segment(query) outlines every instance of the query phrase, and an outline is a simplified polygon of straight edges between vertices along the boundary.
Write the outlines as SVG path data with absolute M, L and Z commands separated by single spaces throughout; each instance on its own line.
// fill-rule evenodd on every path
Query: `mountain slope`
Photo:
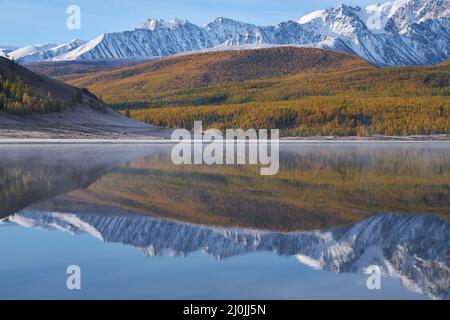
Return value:
M 70 40 L 70 42 L 58 45 L 50 44 L 29 46 L 23 47 L 8 53 L 8 58 L 12 59 L 20 63 L 27 63 L 46 60 L 62 55 L 77 48 L 87 42 L 82 40 L 76 39 Z
M 144 22 L 143 26 L 132 31 L 128 31 L 115 33 L 105 33 L 84 45 L 68 53 L 56 58 L 56 60 L 97 59 L 128 58 L 142 58 L 171 55 L 176 53 L 188 51 L 195 51 L 214 46 L 213 40 L 207 34 L 206 30 L 191 23 L 186 21 L 185 23 L 168 26 L 164 24 L 159 24 L 157 28 L 146 27 L 152 23 Z
M 450 104 L 447 98 L 450 88 L 450 71 L 449 66 L 377 68 L 352 55 L 310 48 L 278 47 L 272 48 L 237 51 L 214 52 L 167 58 L 131 67 L 86 75 L 69 81 L 73 85 L 88 88 L 119 109 L 131 109 L 131 115 L 137 119 L 156 125 L 191 128 L 195 119 L 204 121 L 205 127 L 228 128 L 280 128 L 283 135 L 403 135 L 449 133 Z
M 164 88 L 165 90 L 220 85 L 231 83 L 280 77 L 299 73 L 314 72 L 349 71 L 358 69 L 373 68 L 369 63 L 353 55 L 310 48 L 279 47 L 266 49 L 214 52 L 166 58 L 126 68 L 121 68 L 111 71 L 96 73 L 71 80 L 72 85 L 87 87 L 92 86 L 96 87 L 105 86 L 105 90 L 110 86 L 120 86 L 125 85 L 128 93 L 135 91 L 145 93 Z
M 87 90 L 74 87 L 35 73 L 6 58 L 0 57 L 0 138 L 34 138 L 38 137 L 45 138 L 93 138 L 97 137 L 116 138 L 129 132 L 131 136 L 167 135 L 168 132 L 125 117 L 109 109 L 107 105 Z
M 3 57 L 7 58 L 9 53 L 15 50 L 19 49 L 20 48 L 10 46 L 2 45 L 0 45 L 0 57 Z
M 29 114 L 37 112 L 43 112 L 60 111 L 69 107 L 73 107 L 77 104 L 81 103 L 85 95 L 81 90 L 46 77 L 36 74 L 25 68 L 6 58 L 0 57 L 0 109 L 10 113 L 19 114 Z
M 370 6 L 365 9 L 343 5 L 338 7 L 319 11 L 301 18 L 298 22 L 305 28 L 314 31 L 331 38 L 340 40 L 353 52 L 378 65 L 424 65 L 437 63 L 449 57 L 450 37 L 449 17 L 450 13 L 450 0 L 398 0 L 393 2 L 380 5 Z

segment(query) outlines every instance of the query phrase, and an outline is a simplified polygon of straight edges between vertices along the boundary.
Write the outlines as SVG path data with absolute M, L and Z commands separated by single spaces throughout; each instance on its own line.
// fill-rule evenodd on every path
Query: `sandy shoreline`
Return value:
M 0 111 L 0 144 L 91 144 L 95 143 L 114 144 L 171 143 L 170 139 L 174 129 L 155 126 L 132 119 L 126 117 L 109 109 L 104 112 L 96 111 L 89 107 L 75 107 L 60 113 L 35 114 L 24 116 L 16 116 Z M 307 143 L 350 142 L 423 142 L 450 141 L 450 134 L 436 134 L 432 135 L 390 136 L 377 135 L 365 137 L 351 136 L 342 137 L 338 136 L 332 136 L 284 137 L 280 139 L 280 143 L 296 143 L 303 142 Z
M 178 141 L 173 141 L 169 138 L 157 137 L 153 136 L 142 138 L 143 137 L 129 138 L 88 138 L 84 139 L 70 138 L 5 138 L 0 136 L 0 145 L 29 144 L 77 144 L 81 145 L 104 144 L 171 144 L 178 143 Z M 353 137 L 295 137 L 283 138 L 279 140 L 280 144 L 316 143 L 434 143 L 443 142 L 450 143 L 450 138 L 447 134 L 445 137 L 424 136 L 400 137 L 369 137 L 365 138 Z M 244 142 L 244 140 L 235 140 L 238 142 Z M 258 141 L 246 141 L 253 143 Z M 205 141 L 204 143 L 209 143 Z
M 173 130 L 170 129 L 154 126 L 128 118 L 118 113 L 108 109 L 104 112 L 96 111 L 89 107 L 75 107 L 60 113 L 35 114 L 24 116 L 16 116 L 0 111 L 0 139 L 8 141 L 13 140 L 25 140 L 29 141 L 48 140 L 81 140 L 102 139 L 106 140 L 129 139 L 158 139 L 169 138 Z

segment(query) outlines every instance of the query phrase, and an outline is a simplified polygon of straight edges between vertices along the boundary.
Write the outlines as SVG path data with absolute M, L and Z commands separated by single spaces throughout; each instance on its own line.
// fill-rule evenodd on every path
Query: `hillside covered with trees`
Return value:
M 78 103 L 82 103 L 83 99 L 80 91 L 67 102 L 62 101 L 54 98 L 49 90 L 46 96 L 42 94 L 34 87 L 24 82 L 18 77 L 14 80 L 4 79 L 0 74 L 0 110 L 17 115 L 29 114 L 37 112 L 59 112 Z
M 85 93 L 80 89 L 63 84 L 51 79 L 34 73 L 10 60 L 0 57 L 0 110 L 17 115 L 23 115 L 36 113 L 59 112 L 76 105 L 82 105 Z
M 438 134 L 450 134 L 450 67 L 447 63 L 438 66 L 378 68 L 357 57 L 347 54 L 308 48 L 283 47 L 264 49 L 205 53 L 167 58 L 138 65 L 105 72 L 93 73 L 70 79 L 74 86 L 86 87 L 122 112 L 142 121 L 161 126 L 192 128 L 194 120 L 203 120 L 205 127 L 226 128 L 279 128 L 285 136 L 337 135 L 344 136 Z

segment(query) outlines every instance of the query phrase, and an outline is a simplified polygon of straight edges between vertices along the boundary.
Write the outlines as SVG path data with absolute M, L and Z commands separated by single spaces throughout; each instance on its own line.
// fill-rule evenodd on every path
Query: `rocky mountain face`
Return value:
M 64 230 L 73 234 L 87 233 L 105 242 L 121 243 L 138 248 L 148 256 L 168 255 L 175 256 L 185 256 L 194 252 L 201 251 L 217 260 L 242 254 L 257 252 L 274 252 L 280 255 L 296 256 L 298 261 L 311 267 L 339 273 L 354 272 L 363 272 L 369 265 L 379 265 L 384 275 L 399 278 L 403 285 L 411 291 L 422 293 L 432 298 L 445 298 L 450 287 L 450 259 L 448 249 L 450 245 L 450 224 L 435 216 L 425 215 L 377 214 L 354 225 L 339 229 L 295 232 L 285 233 L 235 228 L 209 227 L 135 215 L 119 215 L 111 216 L 87 214 L 67 214 L 27 210 L 0 221 L 0 223 L 13 223 L 26 227 Z
M 428 65 L 440 63 L 450 57 L 450 0 L 398 0 L 391 2 L 369 6 L 364 8 L 342 5 L 336 8 L 317 11 L 300 18 L 298 22 L 288 21 L 275 26 L 258 26 L 220 17 L 202 28 L 186 20 L 176 19 L 172 21 L 149 19 L 133 30 L 113 33 L 105 33 L 84 44 L 77 41 L 58 46 L 50 45 L 25 47 L 9 53 L 9 57 L 13 58 L 22 63 L 46 60 L 121 59 L 137 59 L 166 56 L 181 53 L 208 50 L 221 50 L 267 46 L 294 45 L 316 47 L 353 53 L 377 65 L 383 66 L 406 65 Z

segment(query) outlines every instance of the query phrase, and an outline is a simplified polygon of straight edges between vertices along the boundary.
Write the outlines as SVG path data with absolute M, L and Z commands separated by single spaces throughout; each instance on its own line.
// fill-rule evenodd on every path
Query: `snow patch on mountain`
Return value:
M 176 256 L 184 256 L 194 252 L 201 251 L 217 259 L 221 259 L 241 254 L 263 251 L 274 252 L 281 255 L 295 256 L 298 261 L 314 269 L 321 269 L 334 272 L 363 272 L 370 265 L 378 265 L 386 276 L 398 278 L 408 290 L 425 294 L 432 298 L 442 298 L 446 296 L 450 287 L 450 258 L 448 250 L 450 246 L 450 224 L 433 215 L 419 215 L 377 214 L 352 226 L 331 230 L 304 231 L 287 233 L 234 228 L 211 227 L 135 215 L 121 215 L 115 216 L 84 214 L 69 214 L 28 210 L 24 210 L 19 213 L 0 221 L 19 224 L 25 227 L 63 230 L 75 234 L 88 233 L 103 241 L 121 243 L 138 248 L 145 254 L 151 256 L 165 255 Z
M 8 58 L 9 53 L 10 53 L 15 50 L 20 49 L 17 47 L 5 45 L 0 45 L 0 56 L 3 57 Z
M 55 44 L 41 44 L 37 45 L 29 45 L 18 49 L 9 53 L 9 57 L 19 62 L 22 57 L 36 55 L 43 51 L 48 50 L 56 46 Z
M 449 18 L 450 14 L 450 0 L 409 0 L 399 7 L 391 17 L 386 26 L 386 30 L 387 30 L 401 34 L 407 34 L 411 25 L 416 24 L 420 24 L 429 20 L 434 20 L 444 18 Z
M 380 3 L 373 5 L 367 6 L 365 9 L 357 8 L 355 10 L 357 14 L 365 23 L 368 28 L 373 32 L 379 32 L 384 33 L 386 24 L 398 10 L 400 8 L 406 3 L 411 0 L 397 0 L 399 1 L 388 2 L 381 4 Z
M 325 10 L 317 10 L 300 18 L 298 22 L 301 24 L 306 24 L 316 19 L 322 19 L 323 21 L 323 18 L 326 14 L 327 11 Z
M 427 65 L 439 63 L 449 57 L 450 35 L 449 17 L 450 13 L 450 0 L 399 0 L 392 2 L 370 6 L 365 9 L 343 5 L 336 8 L 325 10 L 303 17 L 299 21 L 304 28 L 309 29 L 336 40 L 350 51 L 364 58 L 373 63 L 381 66 L 402 65 Z
M 162 19 L 156 20 L 158 19 L 149 19 L 145 21 L 141 24 L 139 28 L 143 29 L 147 29 L 153 31 L 154 31 L 159 28 L 175 28 L 179 26 L 183 25 L 189 22 L 188 20 L 178 19 L 180 18 L 174 18 L 176 19 L 170 21 L 166 21 Z
M 69 42 L 60 45 L 50 44 L 36 45 L 23 47 L 11 52 L 7 55 L 12 59 L 20 63 L 27 63 L 46 60 L 56 57 L 71 51 L 86 43 L 87 42 L 79 39 L 74 39 Z
M 79 46 L 76 48 L 61 55 L 60 56 L 54 57 L 51 60 L 57 61 L 62 60 L 76 60 L 78 56 L 89 53 L 89 51 L 93 49 L 98 45 L 100 44 L 103 39 L 105 35 L 106 34 L 102 34 L 90 41 L 84 44 Z

